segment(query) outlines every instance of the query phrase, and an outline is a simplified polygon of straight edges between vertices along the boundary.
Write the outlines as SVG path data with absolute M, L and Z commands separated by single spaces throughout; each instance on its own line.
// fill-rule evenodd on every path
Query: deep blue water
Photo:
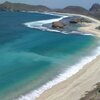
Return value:
M 56 18 L 58 18 L 58 16 L 48 15 L 36 13 L 15 12 L 0 12 L 0 100 L 11 100 L 16 97 L 17 97 L 22 94 L 26 93 L 32 90 L 36 89 L 47 82 L 51 80 L 56 76 L 65 70 L 67 67 L 72 65 L 79 61 L 79 59 L 88 54 L 89 54 L 91 49 L 96 47 L 96 38 L 92 36 L 75 34 L 65 34 L 54 32 L 43 31 L 36 29 L 31 29 L 25 26 L 23 23 L 28 22 L 47 19 Z

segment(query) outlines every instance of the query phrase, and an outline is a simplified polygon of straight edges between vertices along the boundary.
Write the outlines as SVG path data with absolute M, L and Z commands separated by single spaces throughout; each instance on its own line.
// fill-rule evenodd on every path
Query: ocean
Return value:
M 72 75 L 80 69 L 87 63 L 89 62 L 96 57 L 99 53 L 100 48 L 99 47 L 100 43 L 98 37 L 90 35 L 88 33 L 85 35 L 80 32 L 71 32 L 65 33 L 47 29 L 41 27 L 42 24 L 54 21 L 63 18 L 60 16 L 49 14 L 36 13 L 24 12 L 9 12 L 1 11 L 0 14 L 0 100 L 33 100 L 37 97 L 43 92 L 48 89 L 60 82 L 66 79 Z

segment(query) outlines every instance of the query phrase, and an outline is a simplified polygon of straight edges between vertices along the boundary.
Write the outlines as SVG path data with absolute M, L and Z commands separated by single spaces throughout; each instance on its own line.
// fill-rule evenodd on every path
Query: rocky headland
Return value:
M 68 16 L 70 17 L 66 17 L 61 20 L 52 22 L 53 23 L 45 24 L 43 26 L 48 28 L 51 29 L 63 32 L 68 32 L 77 31 L 78 26 L 79 27 L 81 27 L 85 26 L 84 23 L 92 23 L 92 20 L 79 16 Z

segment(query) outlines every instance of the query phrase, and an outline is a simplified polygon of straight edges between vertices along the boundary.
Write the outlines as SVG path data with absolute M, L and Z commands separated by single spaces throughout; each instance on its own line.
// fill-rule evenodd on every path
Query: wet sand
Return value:
M 80 100 L 80 98 L 84 97 L 86 93 L 86 91 L 90 91 L 94 89 L 95 88 L 97 83 L 100 82 L 100 56 L 97 57 L 91 62 L 84 66 L 83 69 L 82 69 L 77 73 L 65 81 L 59 84 L 58 84 L 50 89 L 46 91 L 42 94 L 41 94 L 39 98 L 36 99 L 39 100 Z M 79 31 L 92 33 L 93 34 L 99 37 L 100 37 L 100 30 L 96 29 L 96 26 L 97 28 L 100 24 L 100 21 L 97 20 L 90 17 L 85 16 L 81 15 L 77 15 L 79 16 L 87 18 L 93 21 L 92 23 L 83 23 L 84 25 L 84 27 L 82 27 L 78 28 Z M 72 15 L 76 15 L 78 14 L 74 14 Z
M 57 85 L 46 91 L 38 98 L 36 99 L 39 100 L 78 100 L 84 96 L 86 92 L 86 91 L 90 91 L 95 87 L 95 83 L 96 85 L 99 81 L 100 83 L 100 57 L 98 56 L 97 58 L 90 63 L 83 67 L 83 69 L 82 69 L 77 73 L 71 77 L 67 80 Z

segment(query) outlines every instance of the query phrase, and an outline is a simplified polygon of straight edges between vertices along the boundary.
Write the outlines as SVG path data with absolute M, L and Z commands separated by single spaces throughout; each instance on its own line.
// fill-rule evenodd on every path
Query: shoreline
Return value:
M 95 85 L 99 82 L 100 82 L 99 76 L 100 74 L 99 68 L 100 62 L 99 64 L 100 58 L 99 54 L 97 57 L 90 62 L 89 62 L 80 70 L 74 75 L 73 75 L 66 80 L 60 83 L 59 83 L 51 88 L 52 89 L 49 89 L 42 93 L 36 100 L 67 100 L 65 99 L 70 100 L 78 100 L 80 99 L 85 95 L 86 91 L 92 91 L 90 90 L 94 89 Z M 84 23 L 85 26 L 84 27 L 80 27 L 77 29 L 81 32 L 88 32 L 98 37 L 100 37 L 100 31 L 96 29 L 94 29 L 100 25 L 100 21 L 90 17 L 82 15 L 72 14 L 70 15 L 75 15 L 87 18 L 93 21 L 92 23 Z M 95 76 L 93 75 L 96 74 Z M 72 95 L 73 93 L 73 97 Z M 90 71 L 87 71 L 88 70 Z
M 82 24 L 86 26 L 82 27 L 79 27 L 78 30 L 82 32 L 88 32 L 97 36 L 100 37 L 100 30 L 99 29 L 95 29 L 99 26 L 100 26 L 100 21 L 93 18 L 82 15 L 79 15 L 85 18 L 87 18 L 91 20 L 91 21 L 95 21 L 91 23 L 84 23 Z
M 96 86 L 97 83 L 100 82 L 100 77 L 99 79 L 100 71 L 100 70 L 98 66 L 97 67 L 98 63 L 100 66 L 100 56 L 97 57 L 91 62 L 86 65 L 79 71 L 74 75 L 66 80 L 56 85 L 50 89 L 46 91 L 42 94 L 41 94 L 39 98 L 35 99 L 38 100 L 79 100 L 83 97 L 84 97 L 87 92 L 88 91 L 89 91 L 93 90 Z
M 100 26 L 100 21 L 89 16 L 90 17 L 83 15 L 77 14 L 73 14 L 65 13 L 67 14 L 63 13 L 51 12 L 43 12 L 40 14 L 47 14 L 56 16 L 60 16 L 60 18 L 57 18 L 45 20 L 36 21 L 23 23 L 25 24 L 24 25 L 30 28 L 34 28 L 39 29 L 45 31 L 45 30 L 48 31 L 60 32 L 64 34 L 68 33 L 64 31 L 62 31 L 55 29 L 51 28 L 53 29 L 43 26 L 43 25 L 57 21 L 59 21 L 63 19 L 64 18 L 73 16 L 77 16 L 82 17 L 88 19 L 92 21 L 91 23 L 84 23 L 86 22 L 82 23 L 79 24 L 83 26 L 78 27 L 77 30 L 74 30 L 78 32 L 83 32 L 85 36 L 85 34 L 88 35 L 85 33 L 89 33 L 90 36 L 90 34 L 93 35 L 100 37 L 100 33 L 99 35 L 100 30 L 98 29 L 94 29 L 99 26 Z M 31 12 L 34 13 L 40 13 L 38 12 Z
M 31 92 L 20 97 L 18 97 L 20 98 L 16 100 L 24 100 L 25 98 L 29 98 L 29 100 L 63 100 L 62 98 L 58 99 L 58 95 L 53 96 L 56 98 L 54 99 L 52 97 L 54 93 L 55 95 L 57 90 L 58 92 L 59 84 L 62 84 L 65 82 L 66 84 L 66 81 L 70 80 L 71 78 L 75 76 L 79 73 L 81 73 L 79 72 L 85 68 L 84 65 L 79 69 L 77 70 L 79 71 L 75 72 L 65 79 L 62 77 L 62 80 L 57 83 L 52 83 L 57 81 L 54 80 L 60 77 L 59 76 L 57 77 L 53 80 L 52 80 L 49 82 L 45 84 L 41 87 L 36 90 L 32 91 Z M 100 30 L 97 31 L 97 29 L 95 29 L 93 33 L 92 31 L 91 33 L 91 28 L 93 27 L 89 26 L 89 24 L 84 27 L 82 27 L 83 29 L 78 28 L 78 29 L 81 33 L 82 31 L 85 36 L 84 32 L 85 33 L 87 33 L 87 32 L 94 35 L 99 37 L 100 36 L 98 32 Z M 84 17 L 89 19 L 89 18 L 93 21 L 92 25 L 95 25 L 93 26 L 97 27 L 97 22 L 99 26 L 100 21 L 97 20 L 87 16 L 75 14 L 69 14 L 71 16 L 79 16 Z M 90 60 L 92 60 L 92 61 L 88 61 L 85 65 L 86 67 L 87 64 L 92 62 L 93 61 L 94 61 L 95 58 L 94 58 Z M 29 22 L 25 24 L 31 25 L 31 24 L 35 22 Z M 68 14 L 63 14 L 61 15 L 64 16 L 68 16 Z M 86 26 L 90 28 L 89 29 L 87 28 L 86 32 L 85 30 Z M 40 21 L 37 21 L 34 23 L 38 22 L 42 22 Z M 95 57 L 97 57 L 98 58 L 96 54 L 95 53 Z M 59 91 L 61 90 L 62 91 L 61 87 Z M 48 92 L 51 91 L 51 93 Z M 50 99 L 47 98 L 51 97 L 50 98 Z M 66 98 L 64 99 L 65 100 L 66 100 Z M 67 99 L 70 100 L 72 99 Z M 52 14 L 51 12 L 50 14 Z M 95 30 L 96 30 L 96 31 L 95 33 Z M 98 55 L 100 55 L 99 53 Z M 64 85 L 60 85 L 62 86 Z M 67 92 L 69 92 L 68 90 Z M 75 100 L 74 98 L 73 100 Z M 59 13 L 58 14 L 59 16 Z M 32 26 L 31 27 L 32 29 Z M 50 83 L 52 84 L 49 84 Z
M 46 98 L 43 98 L 41 99 L 41 95 L 45 95 L 45 92 L 47 92 L 53 88 L 59 85 L 60 84 L 61 84 L 66 81 L 68 80 L 79 72 L 79 70 L 82 70 L 85 65 L 90 62 L 91 64 L 91 61 L 95 59 L 99 54 L 100 56 L 100 53 L 96 51 L 99 51 L 100 51 L 100 47 L 98 47 L 97 47 L 95 52 L 95 50 L 93 51 L 93 55 L 87 56 L 82 59 L 77 63 L 75 65 L 71 66 L 70 67 L 69 69 L 65 70 L 66 71 L 62 73 L 56 77 L 52 80 L 48 82 L 42 86 L 38 88 L 37 89 L 27 93 L 24 95 L 22 95 L 16 99 L 14 100 L 24 100 L 28 98 L 30 100 L 39 100 L 37 99 L 41 100 L 47 100 L 47 96 Z M 52 94 L 51 92 L 50 96 Z M 52 100 L 51 98 L 50 100 Z M 86 59 L 88 60 L 85 60 Z
M 100 37 L 100 33 L 99 35 L 100 30 L 96 29 L 95 28 L 99 26 L 100 26 L 100 20 L 98 20 L 92 17 L 84 15 L 79 14 L 75 14 L 63 13 L 58 13 L 54 12 L 50 14 L 56 14 L 66 16 L 77 16 L 85 18 L 90 20 L 94 22 L 88 23 L 82 23 L 80 24 L 84 26 L 78 28 L 77 31 L 87 33 L 93 34 L 94 35 Z

